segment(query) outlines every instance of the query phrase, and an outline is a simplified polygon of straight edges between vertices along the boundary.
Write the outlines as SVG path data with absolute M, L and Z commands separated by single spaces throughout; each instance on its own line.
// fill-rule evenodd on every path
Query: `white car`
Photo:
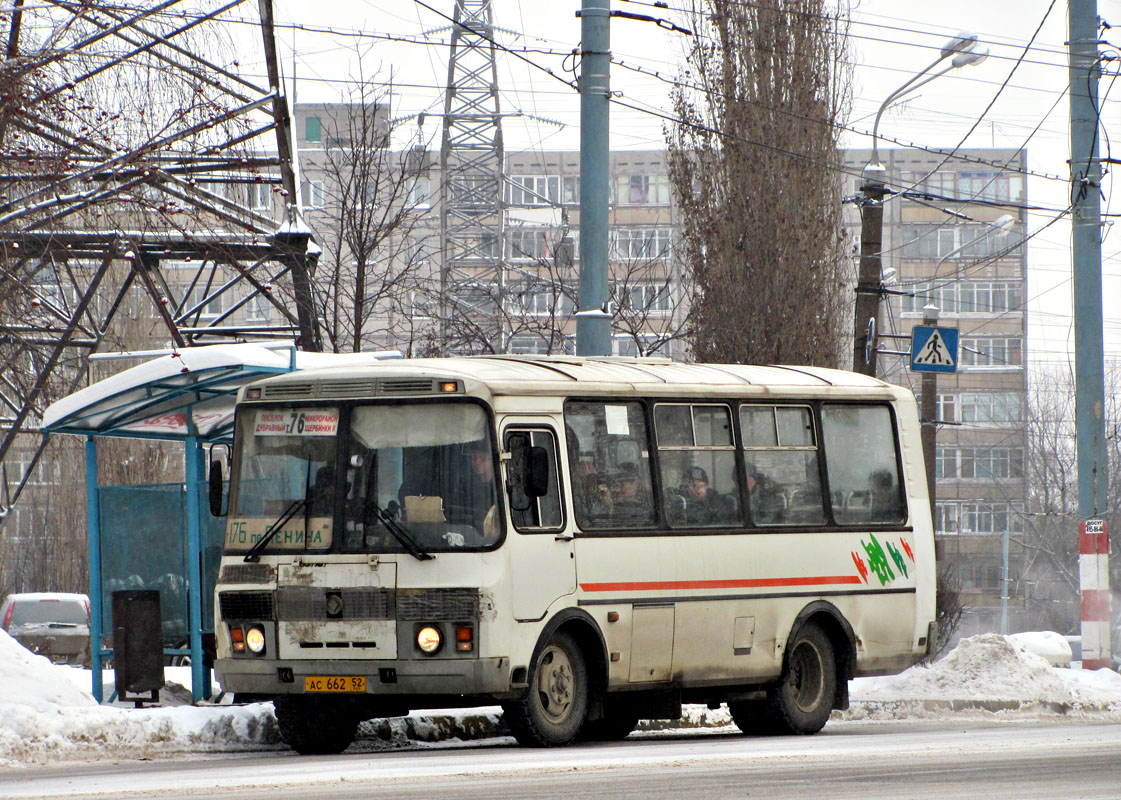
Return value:
M 49 658 L 54 663 L 88 667 L 90 663 L 90 605 L 87 594 L 44 592 L 11 594 L 6 597 L 0 609 L 0 627 L 29 650 Z

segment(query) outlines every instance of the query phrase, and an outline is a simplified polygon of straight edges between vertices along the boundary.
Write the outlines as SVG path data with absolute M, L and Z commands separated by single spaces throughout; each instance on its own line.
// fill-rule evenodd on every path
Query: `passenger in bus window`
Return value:
M 708 475 L 702 467 L 694 465 L 686 468 L 681 477 L 680 490 L 686 502 L 686 520 L 688 524 L 705 525 L 727 524 L 732 520 L 733 512 L 730 501 L 709 486 Z
M 619 472 L 613 484 L 612 503 L 615 515 L 622 521 L 651 521 L 653 516 L 651 501 L 642 490 L 642 485 L 637 466 L 632 462 L 620 463 Z
M 472 525 L 483 534 L 484 539 L 491 540 L 498 536 L 493 456 L 485 440 L 477 440 L 469 443 L 468 448 L 471 470 L 469 485 L 469 503 Z
M 308 493 L 308 502 L 309 514 L 315 516 L 327 516 L 332 514 L 335 489 L 335 465 L 328 463 L 317 470 L 315 480 Z
M 769 479 L 757 470 L 751 460 L 745 463 L 750 506 L 752 519 L 757 524 L 773 524 L 782 522 L 784 515 L 784 504 L 779 493 L 775 489 Z
M 902 517 L 899 495 L 894 484 L 894 479 L 888 470 L 881 469 L 870 473 L 869 481 L 871 500 L 871 522 L 892 522 L 901 521 Z

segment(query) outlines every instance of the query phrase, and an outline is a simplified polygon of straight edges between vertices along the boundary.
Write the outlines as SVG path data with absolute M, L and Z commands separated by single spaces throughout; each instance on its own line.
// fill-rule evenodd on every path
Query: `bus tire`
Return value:
M 754 736 L 761 736 L 772 735 L 780 732 L 773 722 L 765 699 L 733 701 L 727 703 L 729 712 L 735 724 L 745 735 Z
M 347 748 L 354 739 L 359 721 L 348 703 L 340 703 L 331 698 L 324 698 L 286 695 L 274 698 L 274 709 L 281 736 L 287 745 L 302 755 L 327 754 L 338 754 Z
M 636 728 L 640 714 L 628 704 L 614 703 L 609 699 L 605 703 L 604 716 L 597 720 L 586 720 L 576 738 L 578 741 L 597 742 L 618 741 L 626 738 Z
M 587 668 L 582 652 L 575 640 L 568 633 L 556 632 L 548 639 L 535 656 L 527 694 L 523 699 L 503 706 L 506 722 L 517 741 L 524 746 L 547 747 L 564 745 L 575 739 L 585 722 L 589 692 Z
M 778 684 L 767 692 L 766 705 L 767 722 L 775 733 L 802 735 L 818 733 L 831 715 L 836 692 L 837 678 L 834 650 L 829 639 L 819 626 L 811 622 L 801 627 L 787 649 L 782 675 Z

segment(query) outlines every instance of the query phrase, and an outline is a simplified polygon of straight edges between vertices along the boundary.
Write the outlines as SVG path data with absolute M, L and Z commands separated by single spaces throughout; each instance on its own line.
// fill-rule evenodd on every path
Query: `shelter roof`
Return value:
M 262 377 L 311 368 L 368 364 L 398 354 L 392 353 L 333 354 L 296 351 L 290 344 L 279 349 L 259 344 L 247 343 L 184 348 L 156 357 L 93 384 L 50 405 L 44 413 L 41 431 L 51 433 L 179 440 L 192 436 L 208 441 L 228 441 L 232 435 L 233 414 L 236 392 L 242 385 Z

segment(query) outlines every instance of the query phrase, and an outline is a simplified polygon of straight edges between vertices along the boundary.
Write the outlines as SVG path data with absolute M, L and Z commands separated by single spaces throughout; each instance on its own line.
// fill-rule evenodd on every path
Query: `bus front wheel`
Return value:
M 825 725 L 832 711 L 837 685 L 837 678 L 834 653 L 830 640 L 818 625 L 809 623 L 802 627 L 788 647 L 782 676 L 777 686 L 768 691 L 765 705 L 769 725 L 774 732 L 801 735 L 816 733 Z
M 588 700 L 588 682 L 587 669 L 582 652 L 574 639 L 566 633 L 558 632 L 549 639 L 536 655 L 530 677 L 530 688 L 524 699 L 504 705 L 504 714 L 511 731 L 520 744 L 527 746 L 547 747 L 563 745 L 573 740 L 585 722 Z
M 340 753 L 351 744 L 357 731 L 358 717 L 348 703 L 337 701 L 333 698 L 327 698 L 285 695 L 274 698 L 274 710 L 281 736 L 287 745 L 302 755 Z

